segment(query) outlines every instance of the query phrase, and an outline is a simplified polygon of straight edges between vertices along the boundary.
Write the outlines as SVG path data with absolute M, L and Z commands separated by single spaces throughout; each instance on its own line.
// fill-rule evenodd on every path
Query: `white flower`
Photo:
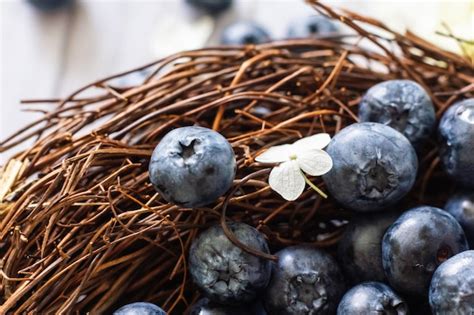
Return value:
M 258 156 L 255 160 L 262 163 L 281 163 L 272 169 L 269 178 L 269 183 L 270 187 L 288 201 L 296 200 L 301 195 L 304 190 L 306 182 L 321 195 L 326 198 L 327 196 L 315 185 L 311 183 L 303 173 L 313 176 L 320 176 L 326 174 L 332 167 L 333 163 L 331 157 L 322 149 L 327 146 L 331 139 L 329 135 L 325 133 L 321 133 L 300 139 L 292 144 L 279 145 L 270 148 Z

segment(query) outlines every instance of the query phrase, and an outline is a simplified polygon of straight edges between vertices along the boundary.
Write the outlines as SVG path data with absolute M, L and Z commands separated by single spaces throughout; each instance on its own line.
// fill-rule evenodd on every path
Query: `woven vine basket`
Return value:
M 266 237 L 273 252 L 288 245 L 304 243 L 333 252 L 344 228 L 344 222 L 351 220 L 352 213 L 341 208 L 331 198 L 323 199 L 309 188 L 295 202 L 287 202 L 268 187 L 269 167 L 255 162 L 255 157 L 269 147 L 294 141 L 302 137 L 319 132 L 334 134 L 346 126 L 358 121 L 357 110 L 361 95 L 373 85 L 384 80 L 404 78 L 416 81 L 428 91 L 433 101 L 438 119 L 453 102 L 474 96 L 474 69 L 468 57 L 446 51 L 410 33 L 400 34 L 389 29 L 381 22 L 345 11 L 337 11 L 315 1 L 308 1 L 317 11 L 348 25 L 348 35 L 325 38 L 281 41 L 247 47 L 215 47 L 179 53 L 127 72 L 93 82 L 77 90 L 64 99 L 50 100 L 52 110 L 0 143 L 0 152 L 5 152 L 27 141 L 33 141 L 32 145 L 12 157 L 0 170 L 0 313 L 106 313 L 128 302 L 143 300 L 157 303 L 171 314 L 182 314 L 200 297 L 187 272 L 187 252 L 198 231 L 218 222 L 241 221 L 258 228 Z M 226 195 L 210 206 L 196 209 L 185 209 L 166 203 L 153 188 L 148 177 L 148 165 L 152 151 L 164 134 L 175 127 L 197 125 L 215 129 L 227 138 L 235 151 L 238 168 L 233 187 Z M 421 204 L 442 205 L 453 188 L 439 164 L 435 134 L 419 154 L 420 167 L 415 187 L 399 207 Z M 148 68 L 151 74 L 141 85 L 126 87 L 113 86 L 114 79 Z M 319 178 L 313 181 L 324 191 L 324 184 Z

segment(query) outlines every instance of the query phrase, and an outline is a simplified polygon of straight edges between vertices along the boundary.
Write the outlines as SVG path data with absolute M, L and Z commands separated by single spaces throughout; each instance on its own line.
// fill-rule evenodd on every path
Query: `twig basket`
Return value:
M 104 313 L 128 302 L 143 300 L 157 303 L 172 314 L 181 314 L 199 297 L 186 271 L 187 250 L 199 230 L 219 221 L 225 208 L 226 220 L 243 221 L 256 227 L 265 234 L 273 250 L 293 244 L 306 243 L 331 250 L 339 239 L 343 228 L 340 222 L 350 220 L 351 214 L 337 206 L 331 199 L 323 200 L 311 190 L 307 190 L 296 202 L 288 202 L 270 190 L 267 183 L 268 169 L 254 161 L 255 156 L 270 146 L 292 142 L 301 137 L 323 131 L 332 134 L 357 121 L 357 107 L 361 96 L 368 88 L 381 81 L 398 78 L 414 79 L 429 92 L 439 117 L 454 101 L 474 96 L 474 72 L 471 59 L 443 50 L 411 33 L 403 35 L 390 30 L 380 22 L 345 11 L 338 12 L 315 1 L 310 1 L 315 9 L 348 25 L 354 31 L 351 35 L 327 38 L 280 41 L 256 46 L 208 48 L 176 54 L 133 70 L 91 83 L 61 100 L 45 100 L 55 106 L 39 119 L 0 143 L 0 153 L 32 139 L 34 143 L 27 149 L 15 155 L 0 171 L 0 313 Z M 232 193 L 207 208 L 183 209 L 165 202 L 155 191 L 149 181 L 147 170 L 151 152 L 162 136 L 171 129 L 187 125 L 198 125 L 216 129 L 230 141 L 237 156 L 238 170 Z M 423 203 L 442 205 L 452 186 L 439 165 L 435 134 L 420 154 L 420 171 L 415 187 L 402 206 Z M 113 86 L 110 80 L 149 68 L 152 73 L 143 84 L 126 88 Z M 365 48 L 369 42 L 374 49 Z M 324 189 L 321 181 L 315 182 Z

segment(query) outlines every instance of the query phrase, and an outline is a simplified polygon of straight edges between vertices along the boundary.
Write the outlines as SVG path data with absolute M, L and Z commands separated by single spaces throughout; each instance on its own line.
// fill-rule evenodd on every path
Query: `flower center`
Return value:
M 296 160 L 297 159 L 297 155 L 296 154 L 292 154 L 289 156 L 290 160 Z

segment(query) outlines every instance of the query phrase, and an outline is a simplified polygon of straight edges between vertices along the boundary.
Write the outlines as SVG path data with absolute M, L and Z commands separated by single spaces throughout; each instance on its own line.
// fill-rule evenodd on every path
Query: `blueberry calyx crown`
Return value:
M 195 146 L 200 143 L 199 139 L 193 139 L 188 143 L 190 144 L 183 143 L 183 141 L 180 141 L 179 143 L 181 147 L 181 152 L 178 152 L 178 153 L 183 159 L 185 161 L 191 157 L 196 154 Z
M 227 265 L 221 265 L 213 270 L 218 273 L 214 283 L 208 284 L 211 288 L 215 289 L 218 294 L 228 295 L 232 293 L 231 287 L 233 287 L 234 282 L 239 283 L 241 280 L 238 275 L 242 272 L 243 269 L 242 266 L 229 260 Z M 216 250 L 216 255 L 219 252 Z
M 391 126 L 396 129 L 396 130 L 401 131 L 405 130 L 408 125 L 413 125 L 413 123 L 410 119 L 410 110 L 411 109 L 402 107 L 394 103 L 390 103 L 390 104 L 387 108 L 391 115 L 387 122 L 385 124 Z
M 388 161 L 381 157 L 381 153 L 377 151 L 377 158 L 373 160 L 369 160 L 367 164 L 361 167 L 358 173 L 358 178 L 361 198 L 366 199 L 366 200 L 384 198 L 392 192 L 398 186 L 398 178 Z
M 317 272 L 309 272 L 307 273 L 301 273 L 291 278 L 288 284 L 288 298 L 289 304 L 299 315 L 301 311 L 306 312 L 313 312 L 322 310 L 326 306 L 328 298 L 325 286 Z

